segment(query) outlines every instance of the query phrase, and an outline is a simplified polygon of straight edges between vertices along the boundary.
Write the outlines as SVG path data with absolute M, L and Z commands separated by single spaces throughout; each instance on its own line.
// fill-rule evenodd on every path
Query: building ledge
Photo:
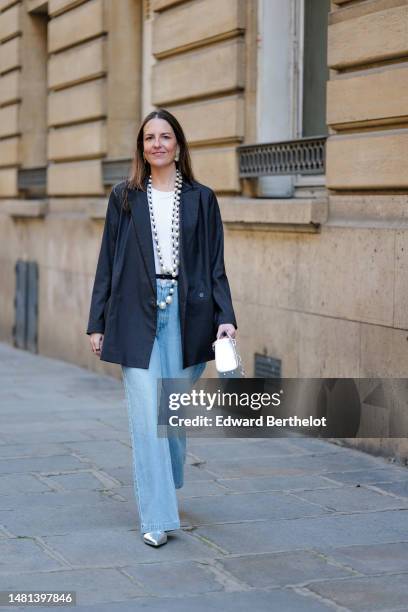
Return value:
M 271 231 L 319 232 L 321 224 L 326 223 L 328 216 L 328 198 L 310 198 L 282 199 L 221 196 L 218 198 L 223 222 L 228 229 Z
M 46 15 L 48 14 L 48 1 L 46 0 L 28 0 L 27 5 L 27 12 L 30 13 L 38 13 Z
M 29 200 L 25 199 L 3 199 L 0 204 L 0 211 L 11 217 L 36 218 L 41 218 L 47 215 L 48 209 L 48 200 L 44 199 Z

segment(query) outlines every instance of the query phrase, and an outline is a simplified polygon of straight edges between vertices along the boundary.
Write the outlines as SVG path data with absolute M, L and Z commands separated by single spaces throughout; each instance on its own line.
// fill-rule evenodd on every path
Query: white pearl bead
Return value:
M 172 302 L 172 296 L 170 295 L 168 295 L 165 300 L 167 304 L 173 303 Z
M 159 302 L 159 308 L 163 310 L 164 309 L 166 308 L 166 303 L 164 301 L 160 301 L 162 302 Z

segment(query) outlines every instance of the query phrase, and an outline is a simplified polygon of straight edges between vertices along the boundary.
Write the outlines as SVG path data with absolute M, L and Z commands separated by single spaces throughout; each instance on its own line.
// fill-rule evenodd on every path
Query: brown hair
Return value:
M 141 125 L 137 136 L 136 147 L 132 161 L 131 169 L 125 185 L 123 201 L 123 208 L 126 212 L 130 212 L 130 206 L 128 202 L 128 193 L 129 189 L 135 189 L 144 190 L 144 184 L 145 180 L 150 174 L 150 165 L 148 161 L 143 159 L 143 147 L 144 127 L 147 122 L 154 118 L 164 119 L 170 124 L 174 131 L 179 148 L 179 160 L 175 162 L 182 175 L 183 179 L 189 182 L 195 180 L 194 178 L 188 146 L 182 127 L 176 118 L 167 110 L 160 108 L 149 113 L 144 119 Z

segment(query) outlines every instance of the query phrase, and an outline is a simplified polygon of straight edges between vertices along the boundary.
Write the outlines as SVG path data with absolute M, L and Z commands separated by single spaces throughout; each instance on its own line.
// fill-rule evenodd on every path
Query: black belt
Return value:
M 156 278 L 167 279 L 173 279 L 177 280 L 178 279 L 178 275 L 174 277 L 170 274 L 156 274 Z

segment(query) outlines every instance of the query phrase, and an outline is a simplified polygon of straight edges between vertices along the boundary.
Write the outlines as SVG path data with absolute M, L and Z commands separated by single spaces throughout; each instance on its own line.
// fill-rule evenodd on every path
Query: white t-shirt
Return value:
M 164 262 L 164 266 L 169 269 L 172 265 L 171 225 L 172 223 L 172 210 L 174 191 L 166 192 L 158 190 L 152 187 L 152 202 L 155 221 L 158 234 L 158 241 L 161 248 L 161 252 Z M 153 246 L 155 262 L 156 273 L 162 273 L 160 262 L 157 255 L 156 245 L 153 237 Z

